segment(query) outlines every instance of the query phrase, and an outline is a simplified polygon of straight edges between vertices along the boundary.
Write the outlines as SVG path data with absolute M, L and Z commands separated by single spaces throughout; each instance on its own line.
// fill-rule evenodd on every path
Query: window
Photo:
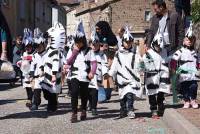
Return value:
M 151 11 L 145 11 L 145 21 L 150 21 L 151 17 Z

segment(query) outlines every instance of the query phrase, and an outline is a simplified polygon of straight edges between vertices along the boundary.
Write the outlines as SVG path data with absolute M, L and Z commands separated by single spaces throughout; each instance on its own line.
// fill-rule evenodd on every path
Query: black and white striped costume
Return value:
M 30 81 L 30 73 L 31 69 L 30 71 L 31 67 L 31 63 L 32 61 L 24 59 L 24 57 L 30 56 L 31 58 L 33 55 L 34 54 L 29 54 L 26 52 L 24 52 L 22 57 L 21 64 L 21 68 L 20 68 L 22 72 L 23 78 L 23 88 L 28 88 L 26 87 L 31 88 L 32 86 L 32 85 Z
M 61 89 L 61 74 L 63 62 L 63 55 L 61 50 L 64 48 L 65 40 L 66 36 L 64 27 L 59 23 L 57 22 L 47 31 L 49 35 L 49 40 L 45 56 L 44 71 L 44 80 L 42 83 L 42 87 L 47 90 L 51 93 L 60 93 Z M 52 83 L 52 75 L 56 75 L 56 82 L 54 83 Z
M 41 81 L 42 82 L 44 78 L 43 77 L 43 73 L 44 69 L 43 66 L 44 68 L 45 57 L 46 51 L 40 54 L 38 53 L 36 53 L 33 55 L 33 59 L 31 64 L 31 68 L 30 70 L 32 74 L 33 72 L 34 82 L 34 89 L 42 89 L 41 85 Z
M 60 54 L 59 50 L 50 46 L 50 47 L 47 48 L 47 51 L 45 55 L 44 68 L 44 79 L 42 83 L 43 90 L 44 89 L 45 89 L 52 93 L 60 93 L 61 89 L 61 73 L 62 65 L 61 67 L 62 62 L 61 64 Z M 55 76 L 56 74 L 56 80 L 55 84 L 51 82 L 53 73 Z
M 140 55 L 132 51 L 131 49 L 129 50 L 122 49 L 117 52 L 114 58 L 111 68 L 108 73 L 110 76 L 114 76 L 116 73 L 117 80 L 117 84 L 119 91 L 119 96 L 122 100 L 127 93 L 132 93 L 136 95 L 137 97 L 141 97 L 142 93 L 142 91 L 140 87 L 140 77 L 138 69 L 140 57 Z
M 97 89 L 99 88 L 97 83 L 102 84 L 103 76 L 105 74 L 108 72 L 108 64 L 106 55 L 102 52 L 98 51 L 99 52 L 94 52 L 97 63 L 97 67 L 96 74 L 92 80 L 91 81 L 89 85 L 89 88 L 93 88 Z
M 144 54 L 143 59 L 145 67 L 146 72 L 145 73 L 145 87 L 147 90 L 147 95 L 153 95 L 159 93 L 159 92 L 170 93 L 170 84 L 169 73 L 168 62 L 167 64 L 163 58 L 162 58 L 160 54 L 154 51 L 153 49 L 149 49 L 145 55 Z
M 199 80 L 200 77 L 199 76 L 197 73 L 198 69 L 197 71 L 200 62 L 199 58 L 199 54 L 193 49 L 191 50 L 186 47 L 181 47 L 180 49 L 176 51 L 172 58 L 173 60 L 177 61 L 179 69 L 181 69 L 182 70 L 180 75 L 179 76 L 179 82 L 190 81 L 195 80 Z
M 91 69 L 91 61 L 96 61 L 96 59 L 94 53 L 91 49 L 91 47 L 90 49 L 89 47 L 84 50 L 80 51 L 71 67 L 71 79 L 75 78 L 79 80 L 80 81 L 86 82 L 90 82 L 89 78 L 88 80 L 88 75 Z

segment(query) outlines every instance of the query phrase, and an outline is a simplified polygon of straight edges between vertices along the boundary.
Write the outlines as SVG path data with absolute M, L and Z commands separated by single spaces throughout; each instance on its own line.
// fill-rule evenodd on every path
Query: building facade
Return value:
M 82 19 L 86 30 L 86 36 L 89 37 L 92 30 L 95 25 L 99 20 L 103 20 L 108 21 L 114 33 L 117 33 L 117 31 L 120 27 L 128 25 L 131 29 L 132 34 L 134 34 L 135 38 L 142 38 L 144 35 L 145 29 L 148 29 L 150 24 L 151 17 L 153 16 L 153 12 L 151 7 L 151 3 L 155 0 L 98 0 L 88 1 L 81 2 L 79 6 L 78 6 L 73 10 L 67 14 L 67 27 L 68 33 L 72 33 L 72 28 L 74 25 L 75 20 Z M 174 1 L 172 0 L 165 0 L 167 4 L 167 7 L 171 10 L 175 10 L 174 5 Z
M 52 26 L 52 18 L 53 20 L 52 13 L 53 7 L 57 9 L 59 18 L 57 21 L 60 21 L 65 27 L 66 23 L 66 15 L 65 10 L 61 7 L 58 6 L 56 1 L 52 0 L 2 0 L 3 2 L 1 5 L 1 11 L 3 14 L 9 27 L 12 38 L 13 38 L 19 35 L 23 35 L 23 30 L 25 27 L 29 28 L 33 30 L 34 28 L 38 27 L 43 31 L 45 31 Z

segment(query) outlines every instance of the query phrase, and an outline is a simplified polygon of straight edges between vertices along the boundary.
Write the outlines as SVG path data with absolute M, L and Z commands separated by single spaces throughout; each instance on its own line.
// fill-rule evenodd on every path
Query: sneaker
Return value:
M 71 123 L 76 123 L 78 121 L 77 116 L 77 114 L 73 113 L 71 117 Z
M 192 100 L 190 104 L 191 104 L 192 108 L 197 109 L 198 109 L 198 102 L 197 104 L 196 100 Z
M 84 109 L 81 113 L 80 119 L 81 121 L 86 120 L 87 114 L 85 110 Z
M 165 109 L 164 104 L 160 104 L 162 105 L 158 105 L 158 113 L 157 111 L 158 115 L 159 116 L 163 116 L 164 115 L 164 111 Z
M 30 108 L 31 112 L 32 111 L 38 110 L 38 105 L 37 107 L 34 103 Z
M 26 103 L 26 107 L 30 108 L 32 105 L 31 101 L 29 99 Z
M 152 115 L 152 118 L 155 119 L 159 119 L 158 112 L 157 110 L 153 110 L 151 111 Z
M 94 116 L 98 115 L 97 112 L 97 110 L 95 109 L 90 110 L 92 111 L 92 115 Z
M 184 104 L 183 108 L 186 109 L 190 108 L 190 104 L 189 101 L 185 101 L 187 102 L 184 102 Z
M 135 117 L 135 113 L 133 111 L 129 111 L 128 114 L 127 114 L 129 119 L 134 119 Z

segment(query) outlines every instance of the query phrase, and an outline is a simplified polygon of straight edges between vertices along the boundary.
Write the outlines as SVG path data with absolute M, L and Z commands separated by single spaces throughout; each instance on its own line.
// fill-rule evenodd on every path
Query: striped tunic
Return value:
M 52 93 L 60 93 L 61 89 L 61 70 L 62 68 L 61 63 L 62 65 L 61 60 L 60 51 L 57 49 L 50 46 L 47 49 L 47 51 L 44 58 L 45 58 L 44 61 L 44 79 L 41 86 L 42 86 L 42 88 L 47 90 Z M 52 81 L 52 75 L 55 74 L 56 74 L 56 82 L 54 83 L 50 82 Z
M 33 56 L 33 59 L 31 65 L 31 69 L 30 69 L 32 76 L 33 74 L 34 80 L 34 89 L 39 89 L 43 88 L 41 86 L 41 82 L 42 82 L 44 78 L 43 79 L 43 75 L 44 67 L 43 69 L 44 65 L 44 60 L 46 52 L 44 52 L 40 54 L 39 53 L 35 53 Z
M 170 83 L 169 72 L 168 63 L 166 63 L 166 58 L 162 58 L 160 54 L 156 52 L 152 49 L 149 49 L 145 55 L 143 57 L 145 72 L 145 88 L 147 91 L 147 95 L 153 95 L 158 93 L 159 92 L 170 93 Z
M 89 77 L 88 79 L 88 75 L 91 69 L 91 61 L 96 61 L 96 59 L 94 53 L 91 49 L 91 47 L 90 49 L 89 47 L 84 50 L 80 51 L 75 60 L 73 64 L 72 64 L 70 69 L 71 73 L 71 79 L 75 78 L 79 80 L 79 81 L 86 82 L 90 82 Z
M 32 85 L 30 81 L 30 72 L 31 62 L 33 61 L 29 60 L 25 60 L 24 58 L 28 56 L 31 57 L 33 56 L 33 54 L 29 54 L 26 52 L 24 52 L 22 58 L 21 63 L 21 67 L 20 68 L 22 72 L 23 78 L 23 88 L 32 87 Z
M 124 95 L 125 95 L 128 93 L 132 93 L 136 95 L 137 97 L 141 97 L 142 93 L 142 91 L 140 87 L 140 77 L 138 69 L 139 69 L 139 59 L 141 58 L 140 55 L 135 52 L 134 53 L 131 49 L 130 51 L 128 50 L 122 49 L 117 52 L 112 63 L 111 68 L 108 73 L 111 76 L 115 76 L 116 74 L 117 81 L 116 83 L 118 87 L 119 91 L 119 95 L 120 99 L 123 99 Z
M 178 65 L 178 67 L 182 70 L 180 75 L 179 76 L 179 82 L 190 81 L 195 80 L 199 80 L 200 77 L 199 76 L 197 73 L 198 64 L 200 63 L 199 56 L 199 55 L 195 50 L 191 50 L 185 47 L 183 47 L 181 48 L 175 52 L 175 53 L 172 58 L 173 60 L 177 61 Z
M 97 60 L 97 68 L 96 73 L 94 77 L 91 81 L 89 85 L 89 88 L 94 88 L 98 89 L 100 87 L 97 85 L 101 85 L 102 83 L 104 73 L 105 75 L 108 71 L 108 64 L 106 55 L 102 52 L 94 52 L 96 60 Z

